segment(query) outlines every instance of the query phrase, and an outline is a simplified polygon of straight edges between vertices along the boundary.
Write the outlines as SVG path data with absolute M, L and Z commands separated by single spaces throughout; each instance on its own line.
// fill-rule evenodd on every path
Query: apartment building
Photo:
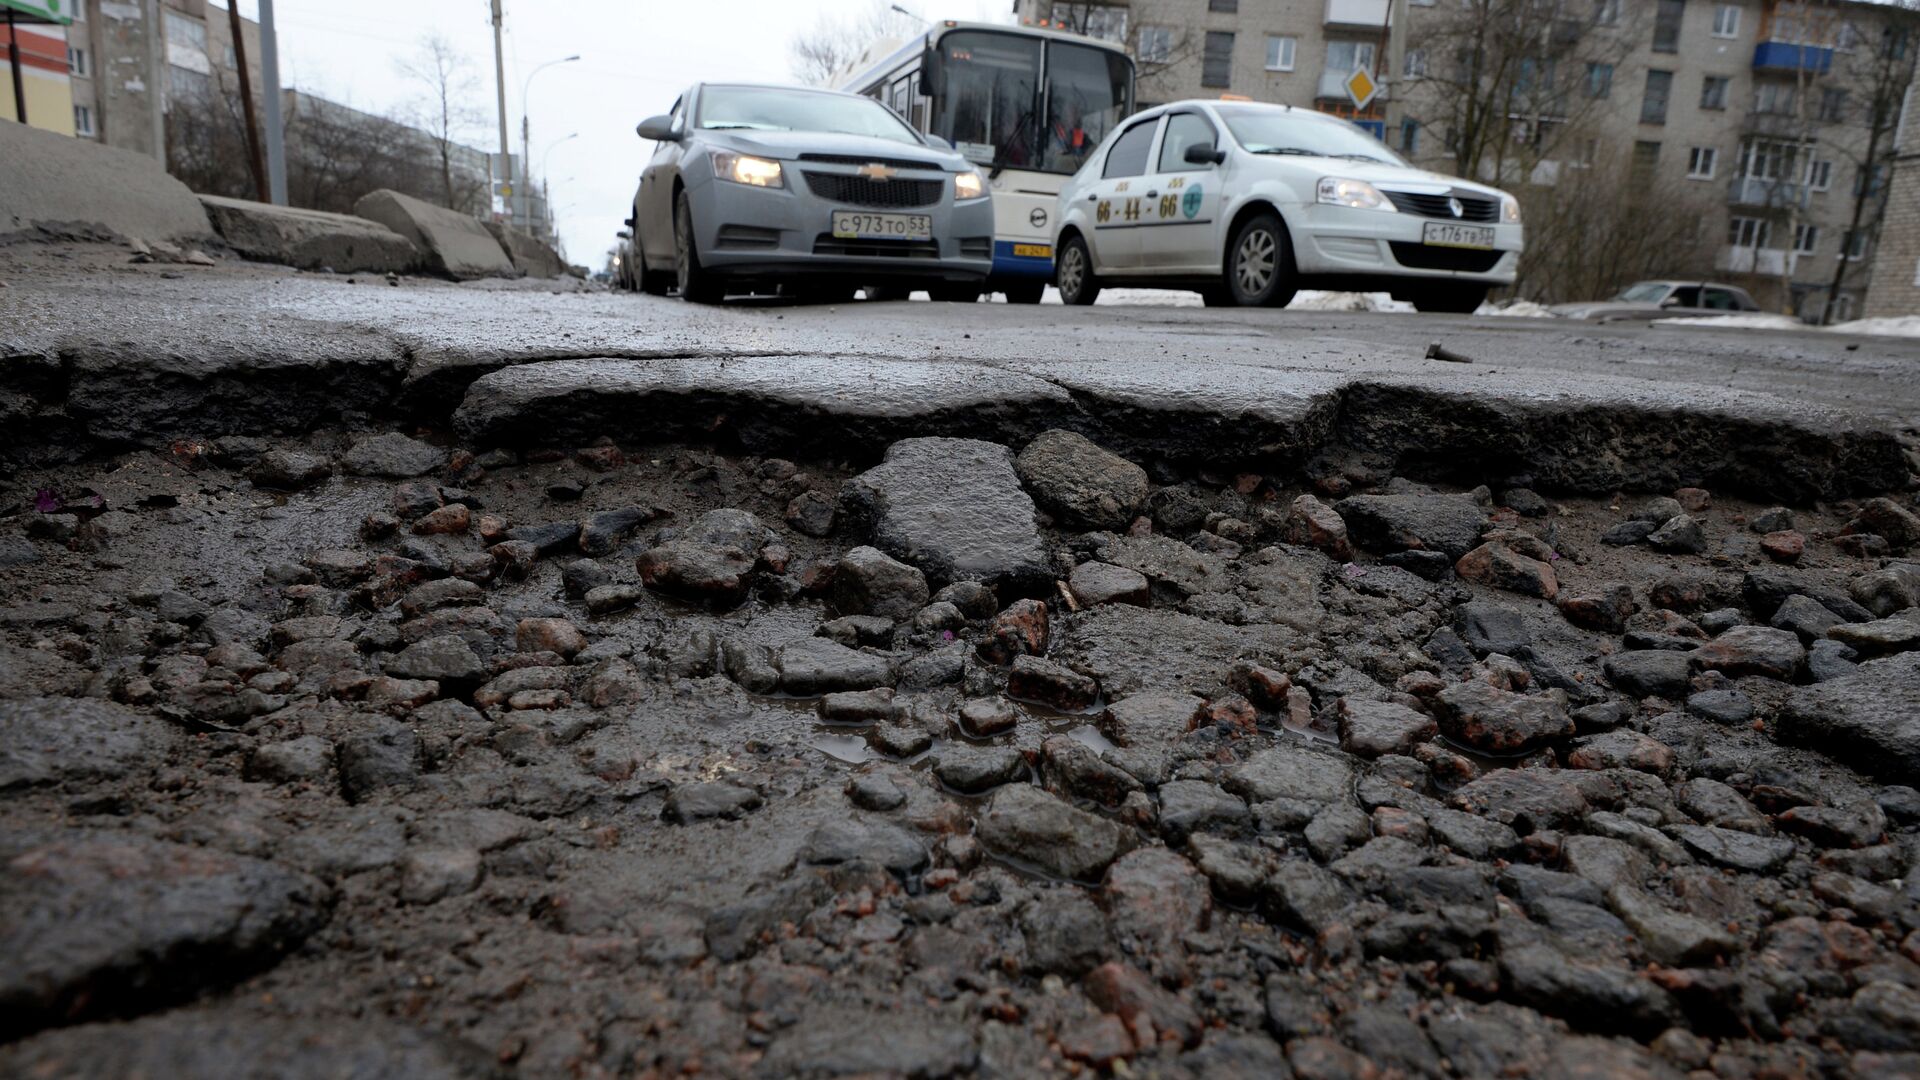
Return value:
M 29 126 L 71 136 L 81 115 L 73 106 L 69 71 L 70 56 L 66 44 L 66 27 L 53 22 L 31 21 L 24 15 L 9 21 L 0 21 L 0 120 L 20 121 L 11 65 L 6 61 L 11 49 L 18 48 L 21 73 L 20 94 Z
M 1773 309 L 1844 318 L 1857 314 L 1866 291 L 1884 191 L 1892 117 L 1884 117 L 1874 138 L 1871 102 L 1883 99 L 1888 74 L 1911 81 L 1913 66 L 1903 37 L 1913 14 L 1875 3 L 1783 0 L 1402 0 L 1408 29 L 1391 34 L 1392 0 L 1016 0 L 1016 16 L 1026 24 L 1059 26 L 1126 43 L 1137 59 L 1142 103 L 1228 95 L 1314 108 L 1351 119 L 1420 165 L 1455 172 L 1463 158 L 1479 161 L 1479 176 L 1521 190 L 1560 183 L 1565 169 L 1591 166 L 1597 157 L 1631 160 L 1634 182 L 1687 196 L 1687 230 L 1708 229 L 1711 252 L 1689 270 L 1737 280 Z M 1461 154 L 1458 99 L 1474 79 L 1465 73 L 1464 25 L 1471 20 L 1507 19 L 1487 36 L 1527 55 L 1507 58 L 1500 92 L 1511 100 L 1492 153 Z M 1354 70 L 1368 70 L 1387 85 L 1379 96 L 1358 109 L 1343 86 Z M 1840 291 L 1829 301 L 1836 269 L 1845 271 Z M 1879 61 L 1889 47 L 1901 53 L 1891 65 Z M 1857 231 L 1855 195 L 1866 193 Z

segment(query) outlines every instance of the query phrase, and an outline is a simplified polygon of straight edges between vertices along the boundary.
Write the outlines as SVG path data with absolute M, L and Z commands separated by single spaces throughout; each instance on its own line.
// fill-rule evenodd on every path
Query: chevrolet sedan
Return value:
M 634 198 L 628 277 L 642 291 L 663 295 L 673 289 L 690 302 L 714 303 L 730 292 L 774 288 L 813 300 L 847 299 L 859 286 L 928 289 L 936 299 L 976 300 L 992 264 L 993 213 L 987 184 L 980 172 L 951 149 L 928 141 L 883 105 L 867 97 L 830 91 L 762 85 L 696 84 L 670 110 L 639 125 L 639 135 L 658 143 Z
M 1388 292 L 1423 311 L 1473 312 L 1493 288 L 1514 282 L 1523 239 L 1518 200 L 1491 187 L 1414 168 L 1352 123 L 1312 111 L 1267 104 L 1194 100 L 1149 109 L 1116 128 L 1060 193 L 1054 281 L 1068 304 L 1091 304 L 1103 285 L 1197 290 L 1210 305 L 1285 306 L 1300 288 Z

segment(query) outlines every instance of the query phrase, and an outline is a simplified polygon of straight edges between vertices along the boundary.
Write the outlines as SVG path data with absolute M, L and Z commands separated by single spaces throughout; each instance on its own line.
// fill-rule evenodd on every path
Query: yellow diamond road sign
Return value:
M 1363 69 L 1354 71 L 1343 84 L 1356 108 L 1365 108 L 1377 93 L 1380 86 L 1369 73 Z

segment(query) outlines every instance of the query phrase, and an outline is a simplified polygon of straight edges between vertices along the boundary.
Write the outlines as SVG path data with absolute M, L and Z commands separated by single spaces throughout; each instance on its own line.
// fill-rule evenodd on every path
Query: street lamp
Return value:
M 554 141 L 543 151 L 541 171 L 544 179 L 547 173 L 547 163 L 552 152 L 560 145 L 578 137 L 580 133 L 574 132 Z
M 573 62 L 582 59 L 578 53 L 570 56 L 546 62 L 535 67 L 528 75 L 523 83 L 522 106 L 523 135 L 522 172 L 522 189 L 530 189 L 530 163 L 527 159 L 530 154 L 530 123 L 527 106 L 531 83 L 540 72 L 555 65 Z M 531 233 L 531 221 L 523 221 L 523 229 Z M 525 212 L 525 200 L 522 198 L 523 218 L 527 216 Z

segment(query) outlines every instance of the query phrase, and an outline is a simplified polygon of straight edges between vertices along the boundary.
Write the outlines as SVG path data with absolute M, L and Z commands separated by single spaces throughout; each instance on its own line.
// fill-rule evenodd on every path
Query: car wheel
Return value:
M 1002 291 L 1010 304 L 1039 304 L 1043 295 L 1047 283 L 1043 282 L 1023 282 L 1018 284 L 1003 286 Z
M 667 296 L 675 284 L 675 275 L 667 272 L 649 269 L 644 251 L 636 237 L 632 247 L 632 255 L 627 267 L 630 282 L 628 287 L 635 288 L 646 294 L 656 296 Z
M 1060 248 L 1055 269 L 1055 283 L 1065 304 L 1076 306 L 1093 305 L 1102 291 L 1102 284 L 1094 273 L 1089 250 L 1083 239 L 1077 234 L 1070 237 Z
M 929 288 L 930 299 L 937 302 L 966 303 L 968 304 L 978 302 L 983 292 L 978 286 L 940 285 Z
M 1412 302 L 1416 310 L 1423 313 L 1473 314 L 1485 300 L 1490 287 L 1482 284 L 1444 283 L 1427 286 L 1414 292 Z
M 676 194 L 674 218 L 674 236 L 676 255 L 676 279 L 679 293 L 682 298 L 691 302 L 705 304 L 715 303 L 724 298 L 724 287 L 712 273 L 701 266 L 695 243 L 691 208 L 687 194 L 683 191 Z
M 1241 306 L 1266 306 L 1283 307 L 1291 301 L 1297 289 L 1289 240 L 1280 218 L 1273 213 L 1261 213 L 1246 220 L 1236 231 L 1229 245 L 1224 284 L 1234 303 Z

